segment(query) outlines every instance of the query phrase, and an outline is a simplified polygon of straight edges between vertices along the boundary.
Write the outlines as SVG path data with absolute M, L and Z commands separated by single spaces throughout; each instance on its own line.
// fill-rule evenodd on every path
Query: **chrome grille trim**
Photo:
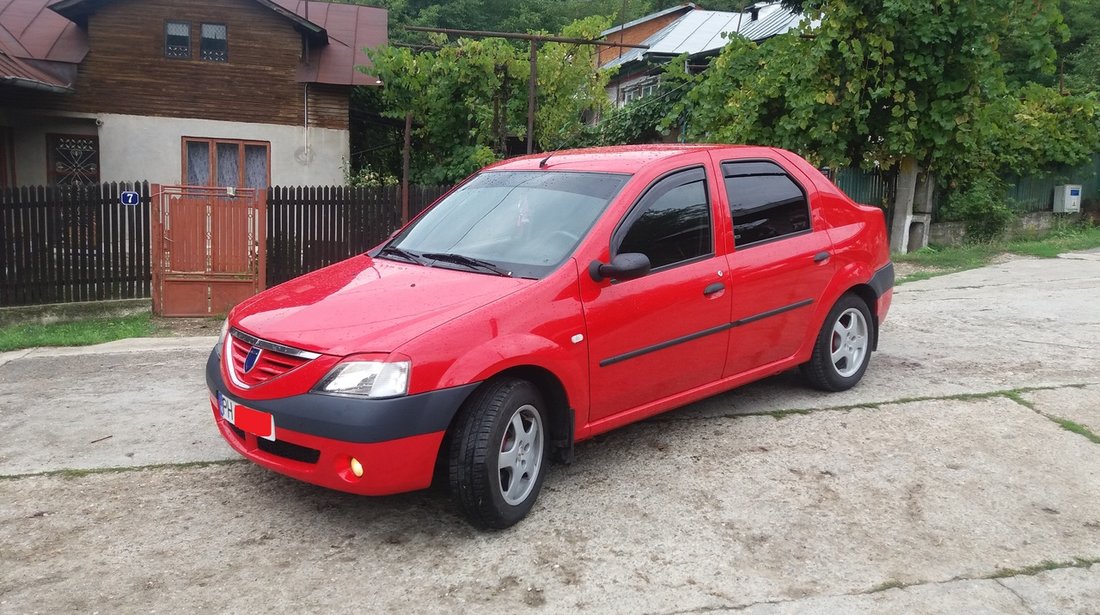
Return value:
M 261 339 L 234 328 L 230 328 L 230 335 L 250 345 L 275 352 L 308 360 L 312 360 L 322 356 L 318 353 L 310 352 L 290 347 Z

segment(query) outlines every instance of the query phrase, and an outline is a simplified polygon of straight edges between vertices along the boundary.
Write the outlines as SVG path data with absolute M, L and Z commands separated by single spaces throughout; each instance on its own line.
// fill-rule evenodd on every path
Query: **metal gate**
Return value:
M 153 285 L 152 292 L 154 313 L 161 316 L 211 316 L 224 314 L 235 305 L 263 289 L 265 279 L 266 191 L 257 189 L 153 185 L 152 190 L 152 237 Z

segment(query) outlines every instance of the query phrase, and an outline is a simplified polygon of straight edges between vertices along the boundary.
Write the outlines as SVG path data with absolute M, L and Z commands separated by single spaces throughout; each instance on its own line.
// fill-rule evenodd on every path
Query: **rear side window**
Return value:
M 704 169 L 698 168 L 679 172 L 665 177 L 652 185 L 628 216 L 624 230 L 615 234 L 620 240 L 614 253 L 642 253 L 648 257 L 653 270 L 713 253 L 712 226 Z
M 762 161 L 726 162 L 721 165 L 734 228 L 735 247 L 741 247 L 800 233 L 810 231 L 810 214 L 808 201 L 801 187 L 776 163 Z

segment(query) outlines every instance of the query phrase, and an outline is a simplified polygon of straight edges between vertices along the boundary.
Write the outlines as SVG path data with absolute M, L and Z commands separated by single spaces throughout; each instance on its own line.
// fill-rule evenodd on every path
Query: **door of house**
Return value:
M 266 191 L 259 189 L 188 186 L 155 186 L 152 192 L 153 308 L 155 314 L 163 316 L 213 316 L 226 314 L 233 306 L 263 289 L 265 281 Z

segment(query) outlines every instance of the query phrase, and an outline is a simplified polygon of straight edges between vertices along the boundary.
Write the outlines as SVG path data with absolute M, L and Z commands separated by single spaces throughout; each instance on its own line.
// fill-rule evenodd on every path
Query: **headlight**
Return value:
M 217 342 L 215 347 L 215 351 L 220 355 L 225 344 L 228 335 L 229 327 L 229 322 L 227 318 L 221 327 Z
M 317 390 L 332 394 L 371 398 L 381 398 L 401 396 L 407 394 L 409 375 L 411 365 L 409 361 L 393 362 L 371 361 L 349 361 L 337 365 L 320 383 Z

